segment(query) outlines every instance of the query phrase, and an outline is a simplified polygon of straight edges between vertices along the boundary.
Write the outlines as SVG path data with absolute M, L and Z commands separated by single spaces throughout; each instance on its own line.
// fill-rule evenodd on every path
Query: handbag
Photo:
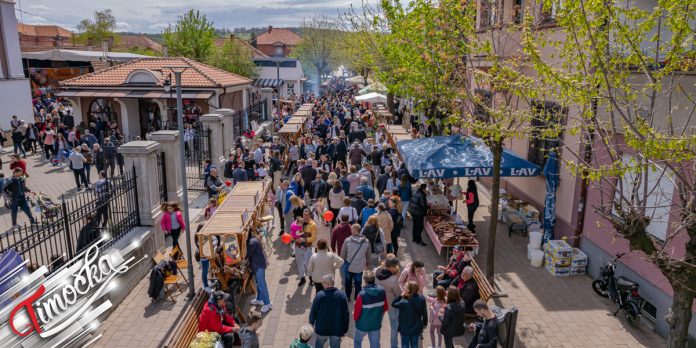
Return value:
M 350 261 L 345 261 L 341 267 L 341 271 L 347 279 L 348 274 L 349 272 L 348 270 L 350 265 L 360 251 L 363 244 L 364 244 L 365 240 L 364 238 L 359 245 L 358 249 L 351 258 Z

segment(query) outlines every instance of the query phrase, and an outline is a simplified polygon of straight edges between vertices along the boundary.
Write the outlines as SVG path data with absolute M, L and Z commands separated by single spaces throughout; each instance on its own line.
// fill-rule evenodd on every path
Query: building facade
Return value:
M 669 333 L 669 326 L 664 317 L 672 303 L 672 290 L 668 281 L 655 265 L 646 260 L 640 252 L 630 252 L 628 242 L 616 234 L 610 225 L 592 208 L 599 205 L 602 191 L 606 195 L 607 187 L 588 184 L 572 173 L 564 162 L 585 152 L 580 135 L 565 133 L 558 139 L 545 139 L 534 137 L 509 140 L 506 146 L 515 153 L 526 154 L 528 160 L 543 167 L 549 150 L 563 144 L 560 151 L 560 181 L 557 193 L 555 238 L 569 237 L 569 243 L 578 245 L 589 256 L 588 273 L 590 277 L 598 277 L 600 267 L 618 253 L 628 253 L 617 266 L 617 276 L 623 275 L 640 284 L 640 294 L 646 301 L 642 309 L 644 316 L 654 323 L 654 330 L 664 337 Z M 477 27 L 481 40 L 495 40 L 496 55 L 513 58 L 522 56 L 520 33 L 510 29 L 512 24 L 520 24 L 527 13 L 535 17 L 536 29 L 551 40 L 563 41 L 566 34 L 555 25 L 554 9 L 542 10 L 540 3 L 514 0 L 486 1 L 480 0 L 477 9 Z M 696 90 L 696 73 L 686 73 L 680 78 L 681 89 L 669 98 L 657 99 L 657 108 L 664 110 L 665 115 L 670 114 L 674 127 L 693 129 L 696 124 L 689 116 L 689 112 L 666 112 L 670 108 L 674 110 L 689 110 Z M 548 98 L 542 97 L 529 103 L 519 100 L 511 102 L 519 109 L 527 110 L 550 122 L 571 125 L 581 119 L 579 107 L 563 107 L 549 94 Z M 544 176 L 533 178 L 502 178 L 501 187 L 514 196 L 530 203 L 543 212 L 546 189 Z M 678 199 L 676 189 L 670 186 L 668 179 L 660 190 L 670 198 L 658 204 L 663 211 L 654 213 L 664 218 L 652 221 L 648 230 L 657 240 L 663 240 L 671 223 L 678 219 L 670 201 Z M 667 246 L 675 259 L 683 258 L 687 236 L 679 235 L 670 240 Z M 471 93 L 477 94 L 481 101 L 491 106 L 497 101 L 485 85 L 473 84 Z M 558 61 L 553 48 L 549 45 L 542 48 L 540 54 L 545 61 L 552 65 Z M 631 5 L 649 8 L 657 6 L 655 1 L 642 0 Z M 634 88 L 640 88 L 647 83 L 640 74 L 635 74 Z M 692 340 L 696 335 L 696 318 L 690 324 L 689 334 Z M 551 125 L 540 122 L 530 125 L 541 129 Z M 521 70 L 532 77 L 536 73 L 530 69 Z M 601 107 L 598 111 L 598 118 L 603 116 Z M 643 45 L 651 44 L 647 38 Z M 545 86 L 539 86 L 541 92 Z
M 174 75 L 170 67 L 185 68 L 182 74 L 182 93 L 184 108 L 184 117 L 190 121 L 196 121 L 200 116 L 220 108 L 240 110 L 248 106 L 248 91 L 251 87 L 252 80 L 185 58 L 142 58 L 96 72 L 60 82 L 60 91 L 57 95 L 68 99 L 73 105 L 76 123 L 82 122 L 89 123 L 99 118 L 105 120 L 125 136 L 145 138 L 146 133 L 163 128 L 169 123 L 176 123 L 176 99 Z M 166 82 L 171 83 L 171 92 L 166 92 L 164 88 Z
M 293 58 L 255 58 L 254 62 L 258 69 L 258 77 L 253 85 L 260 88 L 267 87 L 274 88 L 280 97 L 294 96 L 298 96 L 305 92 L 303 86 L 306 79 L 300 61 Z
M 10 121 L 13 115 L 17 115 L 21 119 L 31 122 L 33 118 L 32 101 L 30 91 L 30 86 L 29 79 L 25 77 L 22 63 L 20 46 L 15 13 L 14 2 L 7 0 L 0 0 L 0 104 L 2 108 L 0 112 L 0 127 L 3 129 L 8 129 L 10 125 Z
M 296 46 L 301 42 L 301 37 L 288 29 L 282 28 L 273 28 L 273 26 L 269 26 L 267 32 L 258 35 L 256 39 L 256 47 L 267 55 L 273 57 L 288 57 L 294 48 Z

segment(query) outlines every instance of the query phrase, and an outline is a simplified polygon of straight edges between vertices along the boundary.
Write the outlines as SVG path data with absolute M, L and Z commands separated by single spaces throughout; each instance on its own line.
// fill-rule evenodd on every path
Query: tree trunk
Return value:
M 493 182 L 491 190 L 491 196 L 490 219 L 488 234 L 487 252 L 486 259 L 486 277 L 491 284 L 494 285 L 494 273 L 495 245 L 497 229 L 497 223 L 498 207 L 500 199 L 499 191 L 500 185 L 500 172 L 502 153 L 502 141 L 497 141 L 492 144 L 491 150 L 493 155 Z
M 667 339 L 667 348 L 683 348 L 687 346 L 689 324 L 690 324 L 692 316 L 692 306 L 696 293 L 690 290 L 680 282 L 670 282 L 674 290 L 673 303 L 671 308 L 672 316 L 670 322 L 670 332 Z
M 363 68 L 361 72 L 364 80 L 364 85 L 367 86 L 368 86 L 368 72 L 367 74 L 368 69 L 367 68 Z
M 395 109 L 394 94 L 390 93 L 387 93 L 387 107 L 389 112 L 393 115 L 395 115 Z

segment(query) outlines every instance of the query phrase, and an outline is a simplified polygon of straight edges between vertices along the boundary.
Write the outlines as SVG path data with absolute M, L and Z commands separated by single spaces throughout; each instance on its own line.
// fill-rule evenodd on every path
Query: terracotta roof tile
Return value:
M 233 37 L 236 42 L 240 43 L 245 47 L 252 51 L 253 55 L 253 58 L 266 58 L 271 57 L 258 49 L 245 40 L 243 40 L 238 37 Z M 214 40 L 214 44 L 219 47 L 223 46 L 224 44 L 230 40 L 231 39 L 225 38 L 218 38 Z
M 262 45 L 272 45 L 277 42 L 281 42 L 289 46 L 296 46 L 300 42 L 302 38 L 297 34 L 288 29 L 282 28 L 272 28 L 271 30 L 261 34 L 257 38 L 257 44 Z
M 182 87 L 205 88 L 212 88 L 248 84 L 252 82 L 250 79 L 203 64 L 187 58 L 176 57 L 174 58 L 144 58 L 131 61 L 123 64 L 117 65 L 101 71 L 88 74 L 60 82 L 60 87 L 103 87 L 124 86 L 126 79 L 131 72 L 137 69 L 144 69 L 161 72 L 162 77 L 157 86 L 162 86 L 164 80 L 170 71 L 163 68 L 169 66 L 189 66 L 182 75 Z M 173 86 L 176 81 L 172 81 Z
M 66 29 L 59 26 L 53 25 L 35 25 L 19 23 L 18 22 L 17 27 L 19 34 L 30 36 L 50 37 L 54 37 L 59 36 L 68 38 L 73 36 L 72 32 Z

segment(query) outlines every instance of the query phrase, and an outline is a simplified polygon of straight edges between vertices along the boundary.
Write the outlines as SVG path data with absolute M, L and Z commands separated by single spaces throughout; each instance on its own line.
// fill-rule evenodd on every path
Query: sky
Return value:
M 111 9 L 117 23 L 117 31 L 159 33 L 170 24 L 176 21 L 177 17 L 192 8 L 206 14 L 216 28 L 255 27 L 264 27 L 271 25 L 276 27 L 299 26 L 301 19 L 318 14 L 335 15 L 348 9 L 351 5 L 360 6 L 362 0 L 206 0 L 40 0 L 15 0 L 16 15 L 19 21 L 29 24 L 55 24 L 73 30 L 82 19 L 92 18 L 95 10 Z M 377 0 L 368 0 L 373 4 Z

